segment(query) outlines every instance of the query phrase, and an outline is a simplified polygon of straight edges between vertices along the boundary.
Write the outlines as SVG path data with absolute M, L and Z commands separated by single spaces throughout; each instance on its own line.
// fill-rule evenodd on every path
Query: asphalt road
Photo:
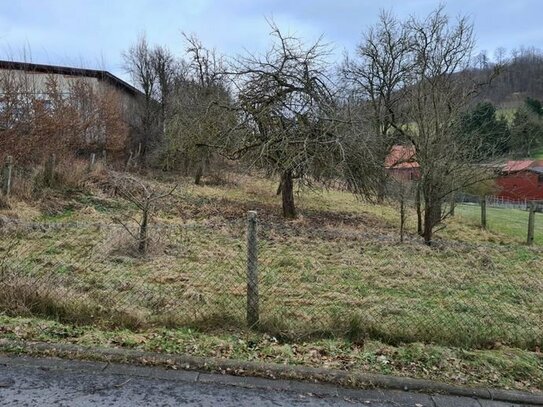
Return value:
M 0 406 L 7 406 L 200 406 L 345 406 L 400 407 L 404 406 L 425 407 L 460 407 L 513 406 L 511 404 L 455 397 L 428 395 L 397 391 L 339 389 L 328 385 L 309 384 L 290 381 L 244 378 L 225 375 L 169 370 L 158 368 L 53 359 L 39 359 L 24 357 L 0 356 Z

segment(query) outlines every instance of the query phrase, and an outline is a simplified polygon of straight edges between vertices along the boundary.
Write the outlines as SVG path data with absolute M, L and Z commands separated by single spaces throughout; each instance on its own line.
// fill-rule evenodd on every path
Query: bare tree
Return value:
M 373 183 L 377 192 L 378 201 L 382 201 L 384 197 L 387 174 L 384 168 L 385 157 L 389 154 L 392 145 L 397 141 L 395 129 L 404 118 L 400 115 L 401 111 L 399 107 L 403 99 L 407 78 L 414 62 L 411 59 L 411 46 L 408 29 L 389 12 L 381 12 L 379 22 L 369 29 L 356 49 L 356 54 L 354 58 L 346 57 L 342 67 L 342 73 L 351 94 L 350 104 L 356 103 L 362 111 L 362 121 L 367 120 L 366 131 L 371 132 L 372 137 L 362 142 L 371 146 L 372 155 L 366 154 L 366 161 L 370 159 L 374 170 L 360 173 L 361 179 L 356 182 L 368 185 Z M 365 192 L 373 189 L 365 187 Z
M 405 105 L 407 122 L 399 130 L 415 148 L 417 161 L 420 166 L 420 177 L 418 187 L 424 206 L 424 217 L 422 235 L 426 243 L 430 244 L 436 228 L 448 214 L 444 209 L 445 199 L 453 192 L 486 178 L 490 175 L 480 164 L 484 155 L 481 151 L 473 148 L 473 144 L 456 136 L 456 127 L 459 119 L 481 88 L 481 83 L 475 83 L 466 75 L 462 73 L 470 66 L 474 43 L 473 26 L 466 18 L 461 18 L 453 25 L 440 7 L 424 19 L 410 18 L 406 24 L 410 37 L 413 61 L 409 81 L 405 88 Z
M 157 94 L 160 91 L 159 76 L 156 69 L 156 64 L 155 53 L 147 41 L 145 34 L 138 39 L 136 44 L 130 47 L 127 51 L 123 53 L 124 65 L 126 72 L 130 74 L 135 85 L 141 89 L 143 93 L 143 98 L 137 113 L 140 124 L 135 130 L 138 134 L 138 140 L 139 144 L 138 149 L 141 161 L 144 162 L 147 154 L 152 142 L 156 140 L 161 131 L 160 118 L 162 109 L 160 103 L 156 100 Z
M 275 25 L 271 23 L 274 42 L 264 55 L 247 55 L 236 60 L 231 74 L 237 94 L 237 108 L 240 118 L 238 123 L 228 134 L 227 144 L 229 157 L 247 159 L 250 163 L 280 176 L 283 217 L 295 218 L 294 180 L 304 181 L 321 176 L 342 157 L 341 145 L 335 132 L 335 104 L 326 61 L 329 49 L 319 41 L 307 47 L 296 37 L 283 35 Z
M 212 158 L 212 150 L 205 146 L 206 142 L 212 142 L 222 130 L 232 123 L 232 115 L 218 107 L 222 105 L 229 105 L 230 97 L 224 79 L 224 63 L 222 58 L 213 50 L 206 49 L 196 36 L 183 34 L 187 45 L 186 51 L 189 58 L 189 64 L 195 100 L 198 112 L 193 117 L 200 117 L 200 124 L 196 127 L 198 131 L 194 139 L 196 142 L 193 157 L 196 161 L 195 184 L 199 185 L 202 177 Z
M 200 184 L 202 177 L 216 156 L 209 145 L 216 144 L 216 138 L 226 129 L 232 126 L 235 121 L 235 113 L 231 110 L 222 108 L 231 105 L 231 98 L 224 79 L 224 68 L 222 58 L 213 50 L 207 49 L 196 36 L 184 35 L 186 43 L 186 57 L 183 61 L 183 69 L 176 77 L 172 93 L 171 114 L 166 122 L 165 140 L 162 146 L 161 160 L 163 168 L 170 169 L 176 168 L 182 165 L 186 172 L 193 171 L 195 184 Z
M 160 115 L 161 124 L 164 124 L 171 113 L 172 95 L 174 88 L 176 78 L 178 74 L 179 64 L 169 50 L 165 47 L 161 46 L 157 46 L 151 50 L 151 62 L 156 78 L 158 98 L 160 105 L 161 117 Z
M 480 164 L 485 160 L 490 160 L 493 156 L 472 140 L 458 136 L 458 124 L 462 116 L 489 78 L 478 76 L 477 81 L 469 74 L 474 46 L 473 26 L 466 18 L 461 18 L 453 24 L 444 13 L 441 6 L 424 19 L 413 17 L 401 22 L 387 13 L 383 13 L 377 26 L 370 29 L 358 49 L 358 58 L 344 62 L 343 73 L 354 92 L 358 91 L 360 108 L 368 115 L 372 134 L 380 141 L 368 143 L 369 159 L 374 158 L 374 166 L 382 169 L 377 172 L 376 185 L 385 184 L 384 161 L 393 143 L 401 143 L 415 151 L 415 159 L 420 166 L 420 175 L 415 185 L 414 193 L 418 216 L 419 232 L 430 245 L 434 231 L 448 215 L 444 205 L 445 200 L 454 192 L 489 176 L 488 172 Z M 401 198 L 412 191 L 400 188 Z M 377 188 L 378 195 L 383 192 Z M 399 188 L 395 185 L 396 194 Z
M 172 189 L 165 192 L 152 186 L 140 179 L 128 174 L 124 174 L 115 180 L 115 189 L 119 195 L 136 206 L 141 212 L 141 219 L 130 217 L 138 226 L 138 230 L 135 234 L 126 222 L 119 218 L 115 218 L 135 240 L 137 243 L 138 253 L 143 256 L 147 254 L 149 239 L 149 226 L 154 209 L 157 202 L 173 194 L 178 185 L 175 185 Z

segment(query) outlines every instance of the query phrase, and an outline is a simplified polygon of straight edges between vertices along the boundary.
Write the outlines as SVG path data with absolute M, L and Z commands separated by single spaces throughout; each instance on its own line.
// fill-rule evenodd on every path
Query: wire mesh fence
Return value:
M 530 216 L 533 217 L 533 224 L 532 235 L 530 244 L 534 243 L 539 245 L 543 245 L 543 204 L 539 201 L 512 201 L 494 197 L 488 197 L 483 201 L 478 197 L 463 197 L 456 205 L 455 212 L 455 216 L 462 221 L 508 237 L 513 241 L 522 242 L 526 242 L 530 239 L 529 234 L 530 226 Z
M 143 257 L 136 251 L 137 243 L 125 229 L 117 225 L 59 224 L 19 224 L 15 227 L 1 230 L 0 309 L 7 314 L 47 316 L 69 322 L 133 328 L 150 325 L 163 326 L 193 326 L 216 329 L 222 326 L 239 329 L 255 328 L 288 338 L 315 336 L 341 336 L 357 341 L 369 337 L 392 343 L 417 341 L 477 347 L 502 343 L 530 349 L 543 344 L 543 251 L 525 246 L 473 245 L 445 242 L 429 247 L 414 239 L 401 244 L 394 238 L 367 236 L 346 229 L 344 234 L 331 234 L 325 229 L 281 228 L 270 224 L 240 221 L 231 223 L 180 225 L 154 225 L 150 230 L 149 252 Z
M 166 324 L 185 324 L 214 317 L 215 313 L 242 319 L 245 298 L 242 247 L 239 239 L 223 234 L 217 235 L 209 228 L 194 226 L 153 226 L 150 230 L 150 249 L 144 258 L 138 251 L 138 243 L 125 228 L 117 225 L 55 224 L 33 224 L 20 226 L 4 234 L 0 249 L 2 256 L 0 281 L 1 304 L 7 312 L 27 314 L 49 314 L 69 321 L 90 323 L 94 321 L 107 324 L 135 326 L 151 323 Z

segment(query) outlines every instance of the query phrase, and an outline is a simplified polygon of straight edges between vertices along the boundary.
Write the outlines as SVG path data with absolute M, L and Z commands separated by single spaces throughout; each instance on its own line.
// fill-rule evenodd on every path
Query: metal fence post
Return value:
M 483 229 L 487 229 L 487 222 L 486 199 L 487 199 L 486 196 L 482 197 L 482 198 L 480 202 L 481 206 L 481 226 Z
M 535 214 L 536 206 L 534 202 L 530 202 L 529 207 L 528 228 L 527 239 L 527 243 L 528 245 L 532 245 L 534 240 L 535 220 Z
M 258 324 L 259 318 L 259 298 L 258 275 L 258 253 L 257 230 L 257 211 L 248 211 L 247 238 L 247 319 L 247 323 L 250 328 Z

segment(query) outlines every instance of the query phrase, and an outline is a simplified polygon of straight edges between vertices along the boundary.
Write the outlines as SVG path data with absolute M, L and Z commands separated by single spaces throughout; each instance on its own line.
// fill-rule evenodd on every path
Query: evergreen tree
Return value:
M 535 99 L 528 98 L 523 106 L 515 113 L 511 127 L 511 137 L 509 145 L 510 149 L 515 155 L 525 157 L 530 157 L 537 151 L 543 147 L 543 112 L 541 102 Z
M 489 102 L 480 102 L 472 110 L 468 112 L 460 119 L 459 130 L 459 137 L 473 146 L 475 151 L 479 151 L 482 159 L 504 154 L 507 152 L 510 135 L 510 131 L 506 119 L 497 115 L 495 106 Z

